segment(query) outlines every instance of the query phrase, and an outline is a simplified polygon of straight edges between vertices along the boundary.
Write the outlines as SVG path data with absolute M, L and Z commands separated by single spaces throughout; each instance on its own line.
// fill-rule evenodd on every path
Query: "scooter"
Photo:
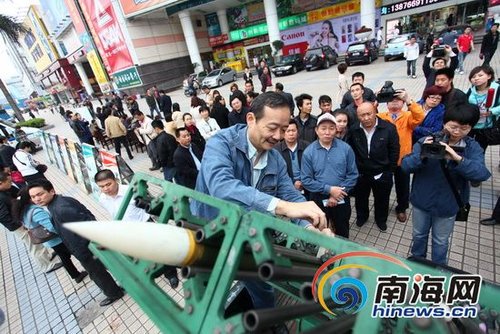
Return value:
M 188 78 L 186 78 L 183 82 L 184 93 L 186 97 L 190 97 L 194 95 L 199 95 L 200 91 L 200 85 L 197 79 L 197 74 L 193 73 L 194 74 L 190 74 Z

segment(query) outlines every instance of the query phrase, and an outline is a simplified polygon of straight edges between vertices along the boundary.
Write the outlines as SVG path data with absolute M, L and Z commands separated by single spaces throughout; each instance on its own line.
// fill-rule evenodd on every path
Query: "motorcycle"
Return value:
M 197 79 L 197 74 L 193 73 L 194 74 L 190 74 L 183 82 L 183 85 L 184 93 L 186 97 L 190 97 L 194 95 L 199 95 L 200 91 L 200 84 Z

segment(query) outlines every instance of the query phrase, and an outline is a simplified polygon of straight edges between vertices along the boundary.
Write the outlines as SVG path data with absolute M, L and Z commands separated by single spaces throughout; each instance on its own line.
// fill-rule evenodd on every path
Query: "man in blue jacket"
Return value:
M 197 191 L 241 205 L 245 209 L 298 219 L 297 224 L 305 228 L 322 230 L 325 234 L 332 234 L 326 227 L 325 213 L 313 202 L 308 202 L 294 186 L 287 172 L 286 164 L 279 152 L 271 149 L 282 139 L 289 124 L 290 110 L 287 100 L 280 94 L 273 92 L 266 92 L 258 96 L 253 102 L 251 108 L 246 117 L 247 125 L 238 124 L 218 132 L 207 142 L 196 184 Z M 270 286 L 262 282 L 246 281 L 245 284 L 253 302 L 255 308 L 274 307 L 274 292 Z M 200 202 L 193 202 L 193 214 L 209 219 L 215 218 L 217 210 Z
M 463 203 L 469 203 L 470 182 L 482 182 L 487 180 L 491 175 L 486 167 L 483 150 L 475 140 L 467 136 L 479 118 L 479 110 L 476 106 L 469 104 L 461 104 L 445 112 L 443 133 L 439 143 L 445 147 L 445 159 L 422 157 L 422 146 L 433 142 L 433 138 L 429 136 L 421 139 L 414 145 L 412 153 L 403 158 L 401 168 L 409 173 L 414 173 L 413 182 L 410 198 L 413 208 L 413 244 L 411 250 L 413 256 L 419 258 L 426 258 L 429 233 L 432 228 L 432 262 L 447 265 L 447 255 L 449 238 L 452 233 L 456 216 L 459 210 L 459 206 L 452 190 L 452 186 L 456 187 Z M 447 181 L 443 168 L 448 171 L 453 185 Z

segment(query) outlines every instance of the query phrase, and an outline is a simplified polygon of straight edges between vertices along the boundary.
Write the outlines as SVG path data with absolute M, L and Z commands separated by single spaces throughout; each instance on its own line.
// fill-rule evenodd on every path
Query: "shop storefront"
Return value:
M 350 44 L 356 40 L 354 34 L 360 27 L 360 0 L 345 1 L 328 6 L 331 2 L 321 1 L 307 3 L 298 0 L 284 1 L 277 0 L 281 42 L 285 43 L 280 53 L 284 55 L 297 54 L 304 54 L 308 48 L 318 47 L 327 44 L 340 54 L 344 52 Z M 230 30 L 227 40 L 232 43 L 214 47 L 214 61 L 219 62 L 244 62 L 252 67 L 260 59 L 266 58 L 272 64 L 273 58 L 271 43 L 268 39 L 268 31 L 263 4 L 260 2 L 227 9 L 227 17 Z M 209 34 L 220 32 L 217 26 L 217 21 L 214 14 L 208 14 L 207 19 L 207 26 L 210 21 Z M 210 38 L 211 43 L 223 43 L 225 36 L 215 36 Z M 375 26 L 379 27 L 380 17 L 380 11 L 377 11 Z M 382 4 L 382 0 L 376 0 L 376 7 L 379 8 Z
M 483 29 L 485 19 L 484 14 L 486 10 L 484 1 L 432 0 L 418 0 L 414 1 L 404 1 L 385 5 L 381 8 L 382 24 L 385 28 L 386 36 L 386 41 L 398 34 L 411 33 L 417 33 L 425 38 L 429 33 L 437 34 L 450 25 L 471 25 L 474 31 L 479 31 Z

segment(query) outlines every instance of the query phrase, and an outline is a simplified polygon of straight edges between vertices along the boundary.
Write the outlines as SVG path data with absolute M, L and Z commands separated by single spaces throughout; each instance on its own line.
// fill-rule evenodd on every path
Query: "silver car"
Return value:
M 205 85 L 210 88 L 224 85 L 225 83 L 236 81 L 237 78 L 236 73 L 233 69 L 226 67 L 214 70 L 207 75 L 202 82 L 202 86 Z

